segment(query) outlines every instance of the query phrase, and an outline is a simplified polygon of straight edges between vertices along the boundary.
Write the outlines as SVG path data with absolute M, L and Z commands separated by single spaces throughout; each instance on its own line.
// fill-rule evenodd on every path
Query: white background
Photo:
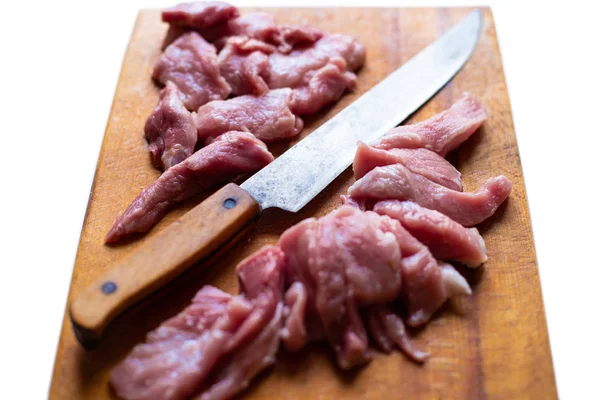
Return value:
M 0 356 L 3 398 L 37 399 L 46 397 L 77 244 L 105 126 L 124 52 L 139 8 L 170 6 L 171 1 L 53 1 L 3 2 L 0 12 L 0 103 L 0 150 L 2 167 L 0 186 L 1 307 Z M 503 1 L 491 1 L 496 22 L 526 181 L 556 374 L 561 399 L 600 398 L 597 382 L 600 333 L 598 319 L 600 264 L 596 250 L 600 249 L 598 189 L 600 117 L 599 84 L 600 21 L 591 5 L 576 1 L 551 2 Z M 336 6 L 471 5 L 472 1 L 380 1 L 321 0 L 289 3 L 307 6 Z M 286 1 L 238 1 L 233 4 L 282 6 Z

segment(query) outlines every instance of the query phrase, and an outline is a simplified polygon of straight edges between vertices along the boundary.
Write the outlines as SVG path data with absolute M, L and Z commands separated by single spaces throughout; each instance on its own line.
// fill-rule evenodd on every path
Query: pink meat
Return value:
M 199 2 L 182 3 L 166 9 L 162 11 L 162 21 L 174 26 L 191 29 L 202 29 L 211 27 L 222 22 L 226 21 L 239 15 L 238 8 L 224 2 L 216 1 L 203 1 Z
M 315 113 L 325 106 L 338 100 L 346 90 L 353 91 L 356 86 L 356 74 L 346 71 L 346 63 L 343 58 L 332 58 L 328 64 L 318 70 L 308 72 L 305 78 L 308 82 L 304 85 L 294 89 L 290 107 L 294 113 L 302 115 Z
M 381 167 L 376 167 L 353 184 L 348 190 L 348 195 L 358 201 L 373 200 L 411 200 L 424 207 L 441 212 L 457 222 L 465 226 L 474 226 L 491 216 L 507 198 L 511 191 L 512 183 L 503 175 L 490 179 L 475 193 L 458 192 L 437 184 L 419 174 L 412 172 L 402 164 L 394 164 Z
M 126 358 L 111 372 L 111 384 L 118 396 L 128 400 L 184 399 L 193 394 L 224 355 L 224 346 L 241 323 L 249 314 L 252 308 L 251 303 L 242 298 L 230 296 L 211 286 L 205 286 L 195 296 L 190 306 L 176 316 L 168 320 L 147 335 L 145 343 L 135 346 Z
M 274 53 L 269 57 L 269 72 L 265 79 L 270 88 L 290 87 L 294 88 L 307 84 L 307 72 L 315 71 L 327 65 L 331 59 L 342 58 L 346 61 L 347 70 L 353 71 L 361 67 L 364 63 L 366 53 L 364 45 L 359 39 L 350 36 L 338 34 L 326 34 L 311 46 L 295 49 L 290 54 Z
M 369 330 L 369 332 L 380 349 L 387 353 L 391 351 L 394 345 L 398 347 L 401 351 L 414 361 L 418 363 L 423 363 L 430 355 L 415 348 L 407 334 L 404 324 L 400 317 L 391 311 L 388 306 L 382 305 L 377 305 L 368 309 L 365 313 Z
M 267 93 L 269 88 L 263 78 L 268 73 L 269 65 L 269 55 L 275 51 L 274 47 L 264 42 L 246 37 L 235 36 L 228 39 L 223 49 L 219 54 L 219 63 L 222 76 L 225 78 L 232 88 L 232 94 L 236 96 L 247 94 L 261 95 Z
M 220 73 L 216 51 L 214 47 L 203 39 L 198 33 L 192 31 L 185 33 L 167 47 L 155 66 L 152 77 L 165 85 L 170 80 L 176 85 L 180 92 L 180 97 L 188 110 L 195 110 L 202 105 L 212 100 L 224 99 L 230 94 L 231 88 Z
M 160 94 L 159 103 L 146 122 L 144 130 L 153 165 L 157 168 L 166 170 L 184 160 L 193 153 L 197 138 L 196 127 L 191 114 L 184 106 L 179 96 L 177 88 L 170 80 Z
M 281 327 L 283 279 L 284 275 L 284 255 L 277 247 L 267 246 L 241 262 L 237 269 L 241 288 L 241 295 L 231 296 L 207 285 L 196 294 L 191 305 L 175 317 L 165 322 L 147 336 L 146 343 L 137 345 L 122 363 L 111 372 L 111 384 L 119 396 L 125 399 L 154 400 L 168 399 L 173 400 L 188 398 L 195 393 L 201 392 L 200 399 L 225 399 L 244 389 L 252 377 L 272 363 L 279 346 L 279 332 Z
M 400 163 L 413 172 L 421 175 L 433 182 L 453 190 L 462 191 L 461 173 L 445 159 L 436 153 L 424 148 L 410 149 L 395 149 L 385 150 L 372 147 L 362 142 L 359 142 L 353 165 L 354 174 L 356 179 L 359 179 L 376 167 Z
M 394 235 L 400 247 L 402 255 L 401 271 L 402 281 L 402 297 L 405 301 L 408 309 L 408 316 L 407 323 L 411 326 L 424 325 L 446 300 L 456 295 L 471 293 L 470 287 L 463 277 L 455 271 L 451 265 L 437 262 L 427 247 L 417 240 L 396 220 L 367 211 L 362 213 L 372 220 L 377 220 L 382 230 Z
M 264 144 L 249 133 L 243 132 L 230 132 L 221 136 L 209 145 L 199 150 L 187 159 L 164 172 L 155 182 L 141 192 L 127 208 L 123 214 L 119 216 L 105 238 L 105 243 L 113 243 L 134 232 L 146 232 L 162 218 L 170 206 L 201 192 L 224 183 L 229 182 L 242 175 L 254 173 L 272 161 L 273 157 Z
M 417 148 L 424 147 L 444 156 L 465 141 L 481 126 L 488 116 L 482 104 L 469 94 L 465 94 L 462 98 L 448 109 L 427 120 L 411 125 L 400 126 L 391 130 L 373 146 L 380 149 L 403 148 Z
M 307 328 L 311 330 L 316 323 L 336 352 L 339 367 L 346 369 L 369 361 L 368 342 L 363 324 L 358 312 L 360 307 L 392 301 L 401 295 L 402 283 L 402 258 L 401 245 L 390 228 L 395 224 L 398 229 L 402 229 L 398 222 L 371 212 L 362 212 L 352 207 L 344 206 L 322 218 L 306 220 L 287 230 L 281 237 L 279 243 L 287 258 L 287 281 L 294 284 L 299 282 L 302 286 L 295 289 L 306 293 L 307 305 L 301 307 L 306 314 Z M 294 341 L 298 339 L 299 347 L 303 342 L 303 335 L 291 336 Z M 316 337 L 308 333 L 309 338 Z
M 279 25 L 279 34 L 277 42 L 279 52 L 284 53 L 289 53 L 293 48 L 303 46 L 310 46 L 321 38 L 324 34 L 321 30 L 304 25 Z
M 439 212 L 422 207 L 413 202 L 405 201 L 390 200 L 379 202 L 372 209 L 379 214 L 388 216 L 397 220 L 417 239 L 429 248 L 432 254 L 438 259 L 458 261 L 470 267 L 477 267 L 487 260 L 487 254 L 484 241 L 476 228 L 466 228 Z
M 300 132 L 303 126 L 302 120 L 291 112 L 290 106 L 291 89 L 273 90 L 262 96 L 256 96 L 246 95 L 222 101 L 213 101 L 199 108 L 195 120 L 199 142 L 203 142 L 216 137 L 226 132 L 233 130 L 250 132 L 265 143 L 295 136 Z
M 284 303 L 285 304 L 283 313 L 285 324 L 281 332 L 281 338 L 285 346 L 288 351 L 296 351 L 305 346 L 308 338 L 305 323 L 307 304 L 308 300 L 305 286 L 300 282 L 296 280 L 288 289 L 285 294 Z

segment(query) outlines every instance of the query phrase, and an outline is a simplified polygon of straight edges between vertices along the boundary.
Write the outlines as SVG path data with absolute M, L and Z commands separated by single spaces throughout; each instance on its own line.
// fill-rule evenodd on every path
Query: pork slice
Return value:
M 233 130 L 250 132 L 263 142 L 270 142 L 295 136 L 300 132 L 303 126 L 302 120 L 291 112 L 290 105 L 291 89 L 270 90 L 264 96 L 256 96 L 246 95 L 222 101 L 213 101 L 199 108 L 195 120 L 199 141 L 206 141 Z
M 252 311 L 229 339 L 223 350 L 229 355 L 222 359 L 197 398 L 203 400 L 216 399 L 227 399 L 246 388 L 252 378 L 260 372 L 275 362 L 275 355 L 278 350 L 280 339 L 279 335 L 282 325 L 282 303 L 284 276 L 284 253 L 276 246 L 264 246 L 263 248 L 241 262 L 236 269 L 240 285 L 241 296 L 251 301 L 252 305 Z
M 389 216 L 399 221 L 412 235 L 429 248 L 431 252 L 437 259 L 458 261 L 469 267 L 477 267 L 487 260 L 487 254 L 484 241 L 476 228 L 466 228 L 439 212 L 422 207 L 411 201 L 388 200 L 377 203 L 372 210 L 378 213 Z
M 269 88 L 277 88 L 288 87 L 293 88 L 306 85 L 308 81 L 307 72 L 315 71 L 327 65 L 332 59 L 343 58 L 349 71 L 354 71 L 364 64 L 365 56 L 365 46 L 360 40 L 350 36 L 338 34 L 326 34 L 312 45 L 298 48 L 293 50 L 288 54 L 283 54 L 279 52 L 273 53 L 269 58 L 269 75 L 265 78 Z
M 228 39 L 224 47 L 219 54 L 219 64 L 221 73 L 232 88 L 232 94 L 236 96 L 248 94 L 258 95 L 262 95 L 268 92 L 269 88 L 263 77 L 268 74 L 269 64 L 268 57 L 275 51 L 274 47 L 264 42 L 244 36 L 235 36 Z
M 206 378 L 219 360 L 224 354 L 223 350 L 232 333 L 251 311 L 251 304 L 246 300 L 228 295 L 213 287 L 205 286 L 195 296 L 190 306 L 176 316 L 168 320 L 147 335 L 146 342 L 135 346 L 129 354 L 111 373 L 111 384 L 118 396 L 128 400 L 138 400 L 183 399 L 193 394 Z
M 193 153 L 197 138 L 196 126 L 191 114 L 184 106 L 179 96 L 177 88 L 170 80 L 160 93 L 160 101 L 146 122 L 144 130 L 152 163 L 158 169 L 165 170 L 187 158 Z
M 172 205 L 208 189 L 233 180 L 242 175 L 254 173 L 275 159 L 262 142 L 249 133 L 243 132 L 230 132 L 221 136 L 207 146 L 199 150 L 187 159 L 165 171 L 158 179 L 140 193 L 128 207 L 122 215 L 118 217 L 105 238 L 105 243 L 113 243 L 134 232 L 145 232 L 158 222 Z
M 227 34 L 231 36 L 245 36 L 265 42 L 270 43 L 274 43 L 279 34 L 279 28 L 271 14 L 260 12 L 255 12 L 246 14 L 232 20 L 228 21 Z
M 277 38 L 277 48 L 280 53 L 289 53 L 296 47 L 305 47 L 311 45 L 323 37 L 324 33 L 320 30 L 316 28 L 304 25 L 279 25 L 279 34 Z
M 194 398 L 200 400 L 221 400 L 230 399 L 236 394 L 247 388 L 251 380 L 262 371 L 275 363 L 275 357 L 278 350 L 280 341 L 279 332 L 281 327 L 282 315 L 282 305 L 278 304 L 274 314 L 268 324 L 262 328 L 257 337 L 243 348 L 233 354 L 231 358 L 218 370 L 214 379 L 214 383 L 205 391 L 200 395 Z
M 462 191 L 461 173 L 445 159 L 436 153 L 424 148 L 408 149 L 395 149 L 385 150 L 376 148 L 368 145 L 359 141 L 353 164 L 355 179 L 359 179 L 376 167 L 399 163 L 403 165 L 413 172 L 421 175 L 433 182 L 453 190 Z
M 429 354 L 421 351 L 414 346 L 407 333 L 403 322 L 399 316 L 392 312 L 388 306 L 384 305 L 376 305 L 369 308 L 366 312 L 368 321 L 369 331 L 377 344 L 384 352 L 389 353 L 393 345 L 397 346 L 400 350 L 412 360 L 418 363 L 424 363 L 429 356 Z
M 237 8 L 227 3 L 219 1 L 200 1 L 196 2 L 182 3 L 166 9 L 162 11 L 162 21 L 168 23 L 173 26 L 190 29 L 202 29 L 211 27 L 235 17 L 239 16 L 239 12 Z
M 306 305 L 307 327 L 310 328 L 315 314 L 319 321 L 319 327 L 335 351 L 338 365 L 344 370 L 370 361 L 366 332 L 358 311 L 358 307 L 376 302 L 391 301 L 400 295 L 401 283 L 401 251 L 394 235 L 383 231 L 377 222 L 384 219 L 375 213 L 368 214 L 347 205 L 318 220 L 312 219 L 303 222 L 287 230 L 281 237 L 279 243 L 287 258 L 288 280 L 301 283 L 306 290 L 308 300 Z
M 195 110 L 202 105 L 212 100 L 224 99 L 230 94 L 231 88 L 220 73 L 216 50 L 214 46 L 205 41 L 197 32 L 191 31 L 183 34 L 166 48 L 153 69 L 153 78 L 164 84 L 171 80 L 180 91 L 180 98 L 188 110 Z
M 303 283 L 299 281 L 295 281 L 288 289 L 285 294 L 284 301 L 283 317 L 285 322 L 281 332 L 281 338 L 285 347 L 289 351 L 296 351 L 304 347 L 308 339 L 305 322 L 307 305 L 308 300 L 307 297 L 306 289 Z
M 415 124 L 396 127 L 391 130 L 377 142 L 373 146 L 380 149 L 403 148 L 417 148 L 424 147 L 444 156 L 464 142 L 481 126 L 488 116 L 482 104 L 471 95 L 466 94 L 448 109 L 424 121 Z
M 487 180 L 478 191 L 474 193 L 460 192 L 441 186 L 422 176 L 411 171 L 402 164 L 394 164 L 375 168 L 353 184 L 348 191 L 348 195 L 358 200 L 391 200 L 411 200 L 424 207 L 441 212 L 457 222 L 465 226 L 473 226 L 480 223 L 492 215 L 497 209 L 509 196 L 512 186 L 511 182 L 503 175 Z
M 356 74 L 346 71 L 346 63 L 343 58 L 337 57 L 332 59 L 325 66 L 315 71 L 308 72 L 305 78 L 308 82 L 304 85 L 293 90 L 290 108 L 294 113 L 302 115 L 315 113 L 325 106 L 331 103 L 337 102 L 342 95 L 346 90 L 353 91 L 356 86 Z
M 427 247 L 410 234 L 397 220 L 381 215 L 379 223 L 383 231 L 392 233 L 396 238 L 401 250 L 402 256 L 401 268 L 402 292 L 401 296 L 407 305 L 408 313 L 407 323 L 411 326 L 419 326 L 425 324 L 442 305 L 448 299 L 456 295 L 471 293 L 470 287 L 464 278 L 459 274 L 451 274 L 453 266 L 438 263 Z M 371 212 L 365 212 L 374 220 L 378 214 Z

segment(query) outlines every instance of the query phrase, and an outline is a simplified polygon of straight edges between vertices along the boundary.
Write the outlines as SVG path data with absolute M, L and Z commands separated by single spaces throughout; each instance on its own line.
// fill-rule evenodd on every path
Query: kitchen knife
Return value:
M 166 284 L 241 234 L 247 226 L 261 214 L 262 210 L 273 207 L 296 213 L 350 165 L 353 159 L 358 141 L 373 142 L 405 119 L 429 99 L 459 71 L 473 51 L 481 31 L 481 12 L 477 10 L 472 12 L 438 40 L 431 44 L 339 113 L 241 185 L 228 184 L 160 232 L 150 238 L 141 246 L 109 269 L 95 282 L 75 294 L 68 310 L 77 340 L 86 348 L 93 348 L 109 323 L 126 309 Z

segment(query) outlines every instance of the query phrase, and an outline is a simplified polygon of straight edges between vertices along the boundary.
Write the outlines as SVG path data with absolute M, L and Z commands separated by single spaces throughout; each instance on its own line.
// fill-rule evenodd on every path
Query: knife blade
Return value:
M 241 185 L 228 184 L 154 236 L 150 237 L 134 251 L 104 272 L 97 280 L 77 293 L 69 305 L 69 313 L 76 338 L 86 349 L 95 347 L 109 323 L 124 311 L 177 277 L 224 246 L 234 238 L 239 238 L 250 223 L 261 215 L 262 210 L 273 207 L 296 213 L 320 192 L 351 164 L 358 141 L 372 142 L 403 121 L 443 87 L 463 66 L 473 52 L 481 30 L 481 12 L 477 10 L 472 12 L 439 39 L 431 44 L 339 113 Z

